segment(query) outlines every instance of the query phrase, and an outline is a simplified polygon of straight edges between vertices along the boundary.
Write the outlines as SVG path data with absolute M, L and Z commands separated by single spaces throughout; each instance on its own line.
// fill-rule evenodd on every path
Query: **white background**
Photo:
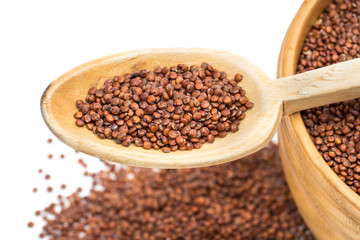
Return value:
M 58 193 L 68 194 L 74 191 L 77 186 L 82 186 L 86 193 L 91 183 L 82 176 L 82 169 L 76 160 L 82 156 L 94 171 L 101 166 L 98 160 L 75 152 L 56 139 L 52 144 L 47 144 L 47 139 L 53 136 L 44 123 L 40 113 L 40 97 L 49 83 L 67 71 L 80 64 L 100 57 L 124 51 L 146 48 L 183 47 L 212 48 L 226 50 L 244 56 L 259 66 L 271 77 L 275 78 L 278 55 L 283 38 L 290 23 L 303 0 L 213 1 L 208 0 L 156 1 L 147 0 L 141 1 L 33 1 L 0 1 L 0 8 L 0 130 L 1 137 L 0 154 L 0 239 L 8 240 L 17 239 L 37 239 L 42 223 L 34 214 L 35 210 L 41 209 L 56 199 Z M 40 168 L 51 175 L 51 179 L 47 181 L 36 171 Z M 53 186 L 56 191 L 51 194 L 46 192 L 46 186 Z M 35 221 L 35 228 L 30 230 L 27 226 L 28 221 Z M 60 186 L 64 182 L 70 187 L 65 191 L 61 191 Z M 54 159 L 47 160 L 48 153 L 54 154 Z M 32 193 L 33 187 L 38 187 L 38 193 Z M 64 161 L 59 158 L 61 153 L 65 154 Z

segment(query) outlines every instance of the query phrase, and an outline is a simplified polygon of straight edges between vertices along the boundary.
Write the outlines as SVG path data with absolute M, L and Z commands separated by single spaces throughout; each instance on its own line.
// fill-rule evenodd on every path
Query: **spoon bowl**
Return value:
M 144 167 L 171 168 L 183 168 L 209 166 L 227 162 L 246 156 L 264 147 L 271 139 L 277 130 L 282 116 L 313 107 L 354 98 L 360 97 L 360 82 L 358 81 L 360 74 L 360 59 L 353 60 L 300 74 L 276 80 L 272 80 L 257 67 L 242 57 L 225 51 L 202 49 L 148 49 L 122 53 L 98 59 L 79 66 L 66 73 L 50 84 L 43 94 L 41 101 L 41 109 L 44 120 L 52 132 L 62 141 L 75 149 L 101 159 L 129 165 Z M 85 128 L 76 127 L 73 115 L 77 110 L 75 104 L 76 99 L 84 99 L 89 88 L 102 86 L 105 80 L 117 75 L 134 72 L 143 69 L 153 69 L 157 66 L 172 66 L 181 63 L 189 65 L 199 65 L 203 62 L 208 62 L 216 68 L 227 73 L 230 78 L 240 72 L 243 76 L 243 80 L 238 84 L 246 90 L 246 96 L 254 103 L 254 107 L 246 112 L 246 116 L 240 123 L 238 133 L 229 133 L 223 138 L 216 138 L 214 143 L 206 143 L 199 149 L 166 153 L 159 150 L 148 150 L 132 145 L 125 147 L 116 143 L 113 139 L 101 139 Z
M 50 84 L 43 94 L 41 101 L 41 111 L 46 124 L 57 137 L 66 144 L 77 150 L 101 159 L 134 166 L 166 168 L 182 168 L 206 166 L 227 162 L 250 154 L 262 148 L 272 137 L 276 131 L 282 112 L 282 104 L 280 100 L 273 100 L 266 90 L 266 85 L 270 82 L 270 78 L 263 73 L 260 69 L 242 57 L 224 51 L 201 49 L 149 49 L 122 53 L 98 59 L 81 65 L 69 71 Z M 246 112 L 246 116 L 241 122 L 237 133 L 228 133 L 225 138 L 216 138 L 214 143 L 205 143 L 201 148 L 188 151 L 178 151 L 167 153 L 155 149 L 146 150 L 133 144 L 127 147 L 118 144 L 112 139 L 101 139 L 85 128 L 76 127 L 73 115 L 77 110 L 74 102 L 78 99 L 84 99 L 90 87 L 101 87 L 105 80 L 114 76 L 146 69 L 150 70 L 157 66 L 172 66 L 181 63 L 189 65 L 199 65 L 203 62 L 208 62 L 218 69 L 227 73 L 230 78 L 240 72 L 243 76 L 243 80 L 238 84 L 245 89 L 247 97 L 254 103 L 254 107 Z

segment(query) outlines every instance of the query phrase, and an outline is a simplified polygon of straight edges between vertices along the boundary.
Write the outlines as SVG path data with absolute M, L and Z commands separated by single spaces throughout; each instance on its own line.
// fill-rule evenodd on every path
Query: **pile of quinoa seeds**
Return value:
M 56 240 L 119 240 L 197 240 L 212 239 L 216 240 L 235 239 L 315 239 L 298 213 L 286 183 L 282 170 L 277 145 L 270 144 L 264 149 L 245 158 L 221 165 L 202 168 L 170 170 L 156 170 L 145 168 L 135 168 L 105 163 L 102 171 L 92 173 L 88 172 L 85 160 L 78 161 L 84 168 L 84 176 L 90 178 L 92 185 L 90 193 L 80 196 L 81 188 L 69 196 L 58 195 L 57 200 L 43 209 L 35 211 L 35 215 L 43 219 L 44 223 L 40 238 Z M 32 227 L 39 221 L 29 222 L 28 227 Z
M 328 165 L 338 176 L 341 180 L 345 183 L 355 192 L 360 194 L 360 99 L 346 101 L 332 104 L 303 111 L 301 114 L 307 129 L 317 149 Z M 360 57 L 360 0 L 336 0 L 328 6 L 320 16 L 306 37 L 304 45 L 300 55 L 297 71 L 302 72 Z
M 85 127 L 102 139 L 112 139 L 126 147 L 132 144 L 147 149 L 160 149 L 166 153 L 173 151 L 198 149 L 206 142 L 213 143 L 216 137 L 224 137 L 230 132 L 238 132 L 240 121 L 245 118 L 245 112 L 253 107 L 253 103 L 246 97 L 246 91 L 237 85 L 243 78 L 242 74 L 237 74 L 232 78 L 228 78 L 227 73 L 216 69 L 208 63 L 202 63 L 200 67 L 195 65 L 189 66 L 183 64 L 167 67 L 156 67 L 151 71 L 143 70 L 114 77 L 105 81 L 104 85 L 98 89 L 94 87 L 90 88 L 84 102 L 80 99 L 76 101 L 77 111 L 74 115 L 78 127 Z

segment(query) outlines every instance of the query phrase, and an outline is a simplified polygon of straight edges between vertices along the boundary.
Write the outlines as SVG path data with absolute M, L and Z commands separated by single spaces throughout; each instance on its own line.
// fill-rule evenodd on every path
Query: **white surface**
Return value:
M 216 1 L 203 0 L 163 1 L 98 1 L 26 1 L 0 1 L 0 30 L 1 116 L 0 121 L 2 141 L 1 148 L 0 182 L 1 186 L 0 215 L 0 239 L 37 239 L 41 226 L 41 221 L 33 215 L 36 210 L 41 209 L 56 199 L 57 194 L 62 193 L 68 194 L 81 185 L 86 193 L 91 183 L 82 176 L 82 169 L 77 162 L 80 155 L 76 155 L 73 150 L 56 140 L 51 145 L 47 144 L 47 139 L 53 136 L 44 124 L 40 112 L 40 97 L 49 83 L 73 67 L 93 59 L 127 50 L 162 47 L 196 47 L 222 49 L 244 56 L 259 66 L 270 76 L 275 78 L 278 55 L 283 37 L 302 0 Z M 98 160 L 81 154 L 93 170 L 100 166 Z M 37 173 L 39 167 L 51 175 L 51 179 L 46 181 L 43 175 Z M 35 220 L 35 229 L 28 229 L 27 222 Z M 46 193 L 46 186 L 53 186 L 55 192 L 51 194 Z M 69 188 L 65 191 L 59 190 L 61 183 L 66 183 Z M 55 156 L 53 160 L 46 159 L 49 152 Z M 39 193 L 32 194 L 33 187 L 38 187 Z M 60 153 L 65 153 L 65 160 L 60 160 Z

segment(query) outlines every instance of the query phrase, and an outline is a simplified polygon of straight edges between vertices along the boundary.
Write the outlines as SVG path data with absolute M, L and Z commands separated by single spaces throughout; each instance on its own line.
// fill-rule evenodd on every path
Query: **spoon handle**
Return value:
M 356 98 L 360 97 L 360 58 L 340 63 L 314 70 L 299 74 L 278 79 L 272 82 L 272 90 L 276 85 L 276 90 L 272 92 L 274 97 L 282 99 L 284 108 L 284 115 L 289 115 L 296 112 L 314 107 Z

